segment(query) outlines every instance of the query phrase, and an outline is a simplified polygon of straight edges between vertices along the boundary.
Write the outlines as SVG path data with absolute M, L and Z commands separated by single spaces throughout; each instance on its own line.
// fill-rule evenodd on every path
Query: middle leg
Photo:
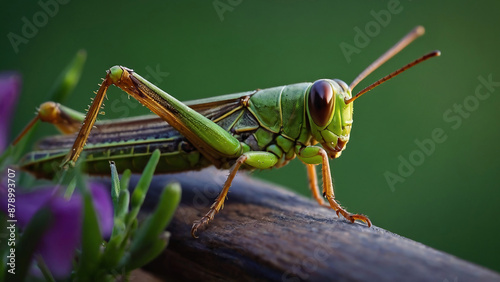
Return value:
M 209 212 L 204 215 L 201 219 L 194 222 L 191 231 L 191 235 L 195 238 L 197 238 L 196 233 L 198 228 L 206 224 L 211 220 L 213 220 L 214 216 L 222 209 L 230 187 L 233 180 L 239 168 L 244 164 L 254 168 L 261 169 L 265 169 L 273 167 L 278 161 L 278 157 L 272 153 L 268 152 L 252 151 L 243 154 L 238 158 L 236 162 L 230 169 L 230 173 L 224 184 L 222 189 L 215 201 L 210 208 Z

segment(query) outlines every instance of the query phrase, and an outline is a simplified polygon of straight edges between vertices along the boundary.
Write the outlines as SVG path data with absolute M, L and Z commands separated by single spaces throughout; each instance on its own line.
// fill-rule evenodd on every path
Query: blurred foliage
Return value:
M 111 161 L 111 195 L 101 189 L 105 185 L 91 184 L 90 192 L 86 187 L 85 176 L 81 174 L 80 161 L 75 168 L 59 171 L 52 184 L 47 187 L 31 183 L 26 187 L 15 183 L 22 182 L 11 167 L 18 161 L 19 152 L 23 150 L 27 141 L 35 135 L 35 128 L 28 128 L 29 134 L 19 136 L 23 140 L 15 146 L 9 146 L 0 156 L 0 170 L 9 172 L 9 183 L 8 188 L 6 174 L 1 177 L 0 198 L 3 205 L 9 203 L 9 207 L 2 206 L 0 216 L 3 226 L 6 222 L 7 214 L 17 221 L 7 229 L 10 237 L 15 236 L 15 242 L 6 241 L 0 245 L 1 262 L 4 262 L 0 268 L 0 280 L 10 276 L 13 280 L 37 279 L 36 271 L 48 281 L 66 278 L 76 281 L 113 281 L 117 279 L 127 281 L 131 271 L 150 262 L 166 248 L 170 235 L 165 229 L 172 218 L 180 200 L 181 192 L 179 184 L 173 183 L 167 185 L 159 197 L 156 209 L 140 223 L 137 218 L 149 188 L 160 157 L 160 150 L 153 151 L 131 196 L 129 190 L 130 170 L 126 170 L 122 175 L 121 184 L 115 165 Z M 59 76 L 49 93 L 52 101 L 67 100 L 78 83 L 85 61 L 85 52 L 81 50 L 77 53 L 72 61 Z M 13 99 L 18 95 L 17 91 L 8 91 L 0 96 L 4 99 Z M 2 123 L 10 123 L 10 117 L 4 114 Z M 6 132 L 2 132 L 1 138 L 7 139 Z M 58 236 L 65 229 L 64 237 Z M 3 238 L 8 238 L 7 234 L 1 234 Z M 77 187 L 78 195 L 73 194 Z

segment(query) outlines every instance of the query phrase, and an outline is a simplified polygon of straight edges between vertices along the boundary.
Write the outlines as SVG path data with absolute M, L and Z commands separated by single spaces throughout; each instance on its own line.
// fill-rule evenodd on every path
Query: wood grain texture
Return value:
M 364 225 L 348 223 L 345 219 L 337 217 L 333 211 L 319 206 L 316 202 L 276 186 L 240 174 L 234 181 L 224 208 L 207 227 L 200 230 L 198 239 L 191 238 L 190 231 L 192 223 L 206 212 L 219 191 L 228 172 L 209 169 L 199 172 L 191 172 L 156 177 L 146 201 L 146 208 L 153 208 L 160 191 L 170 181 L 179 181 L 183 188 L 181 204 L 168 228 L 171 233 L 170 244 L 163 254 L 145 268 L 161 278 L 172 280 L 197 280 L 210 281 L 227 280 L 250 281 L 266 280 L 279 281 L 441 281 L 500 281 L 500 274 L 377 227 L 368 228 Z

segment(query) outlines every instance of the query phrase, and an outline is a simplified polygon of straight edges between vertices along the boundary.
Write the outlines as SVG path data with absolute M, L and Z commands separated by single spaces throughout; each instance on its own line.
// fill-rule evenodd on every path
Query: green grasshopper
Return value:
M 441 55 L 439 51 L 434 51 L 390 74 L 351 97 L 351 91 L 360 81 L 425 32 L 419 25 L 360 74 L 349 86 L 341 80 L 321 79 L 311 83 L 301 83 L 228 95 L 182 103 L 143 78 L 132 70 L 119 65 L 110 68 L 85 116 L 58 104 L 47 102 L 41 106 L 33 123 L 38 119 L 55 124 L 65 134 L 41 140 L 37 151 L 27 154 L 21 167 L 39 177 L 52 178 L 61 163 L 64 168 L 74 165 L 81 153 L 85 151 L 85 171 L 90 174 L 108 174 L 110 161 L 114 161 L 119 171 L 127 169 L 140 173 L 154 149 L 161 149 L 161 159 L 155 173 L 171 173 L 190 170 L 198 170 L 211 165 L 221 169 L 229 169 L 230 173 L 215 201 L 208 212 L 199 220 L 194 222 L 191 232 L 195 238 L 198 229 L 209 222 L 222 208 L 232 181 L 239 169 L 266 169 L 283 166 L 296 157 L 306 165 L 310 188 L 314 197 L 319 204 L 331 208 L 353 223 L 358 220 L 371 226 L 370 220 L 365 215 L 348 213 L 335 199 L 328 158 L 338 158 L 348 142 L 353 121 L 353 101 L 375 87 L 413 66 L 432 57 Z M 113 84 L 120 88 L 148 108 L 157 115 L 96 122 L 108 87 Z M 323 197 L 327 199 L 327 205 L 319 193 L 315 165 L 322 164 Z M 73 133 L 79 130 L 76 139 Z

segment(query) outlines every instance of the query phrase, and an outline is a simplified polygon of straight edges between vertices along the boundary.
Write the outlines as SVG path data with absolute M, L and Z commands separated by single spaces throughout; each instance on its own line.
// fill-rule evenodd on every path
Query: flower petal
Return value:
M 101 233 L 104 238 L 108 238 L 111 234 L 113 227 L 113 212 L 112 201 L 110 196 L 110 192 L 108 188 L 102 184 L 93 182 L 89 184 L 90 188 L 90 191 L 92 195 L 93 205 L 97 215 L 100 229 Z
M 81 195 L 77 193 L 73 194 L 70 200 L 67 200 L 63 197 L 59 195 L 57 187 L 50 187 L 42 187 L 28 193 L 19 193 L 16 197 L 16 217 L 20 227 L 26 226 L 27 224 L 41 207 L 46 206 L 51 210 L 53 218 L 49 227 L 45 232 L 42 237 L 36 252 L 41 255 L 45 263 L 52 274 L 57 279 L 68 277 L 72 270 L 75 251 L 80 245 L 82 232 L 83 210 L 83 200 Z M 95 183 L 90 183 L 90 192 L 92 197 L 93 205 L 96 211 L 101 232 L 104 237 L 109 237 L 112 231 L 113 225 L 113 211 L 110 193 L 103 184 Z M 2 181 L 0 184 L 0 202 L 6 202 L 7 198 L 7 188 Z M 7 205 L 0 205 L 0 210 L 7 213 L 6 209 Z
M 0 75 L 0 101 L 2 101 L 0 104 L 0 153 L 5 149 L 7 145 L 10 126 L 10 121 L 12 120 L 12 116 L 21 86 L 21 76 L 16 72 L 2 72 Z
M 48 202 L 49 207 L 53 214 L 54 219 L 51 226 L 44 235 L 39 245 L 38 252 L 43 258 L 47 266 L 55 278 L 63 278 L 68 276 L 72 269 L 75 251 L 80 242 L 82 222 L 82 199 L 80 195 L 73 195 L 69 201 L 61 197 L 54 197 Z
M 36 212 L 49 201 L 55 191 L 52 187 L 40 187 L 39 189 L 32 191 L 28 193 L 21 193 L 21 188 L 17 189 L 18 194 L 15 195 L 16 205 L 15 219 L 17 219 L 19 226 L 22 227 L 26 226 Z M 7 189 L 2 180 L 0 191 L 0 201 L 3 203 L 7 203 Z M 7 205 L 0 205 L 0 210 L 7 214 Z

